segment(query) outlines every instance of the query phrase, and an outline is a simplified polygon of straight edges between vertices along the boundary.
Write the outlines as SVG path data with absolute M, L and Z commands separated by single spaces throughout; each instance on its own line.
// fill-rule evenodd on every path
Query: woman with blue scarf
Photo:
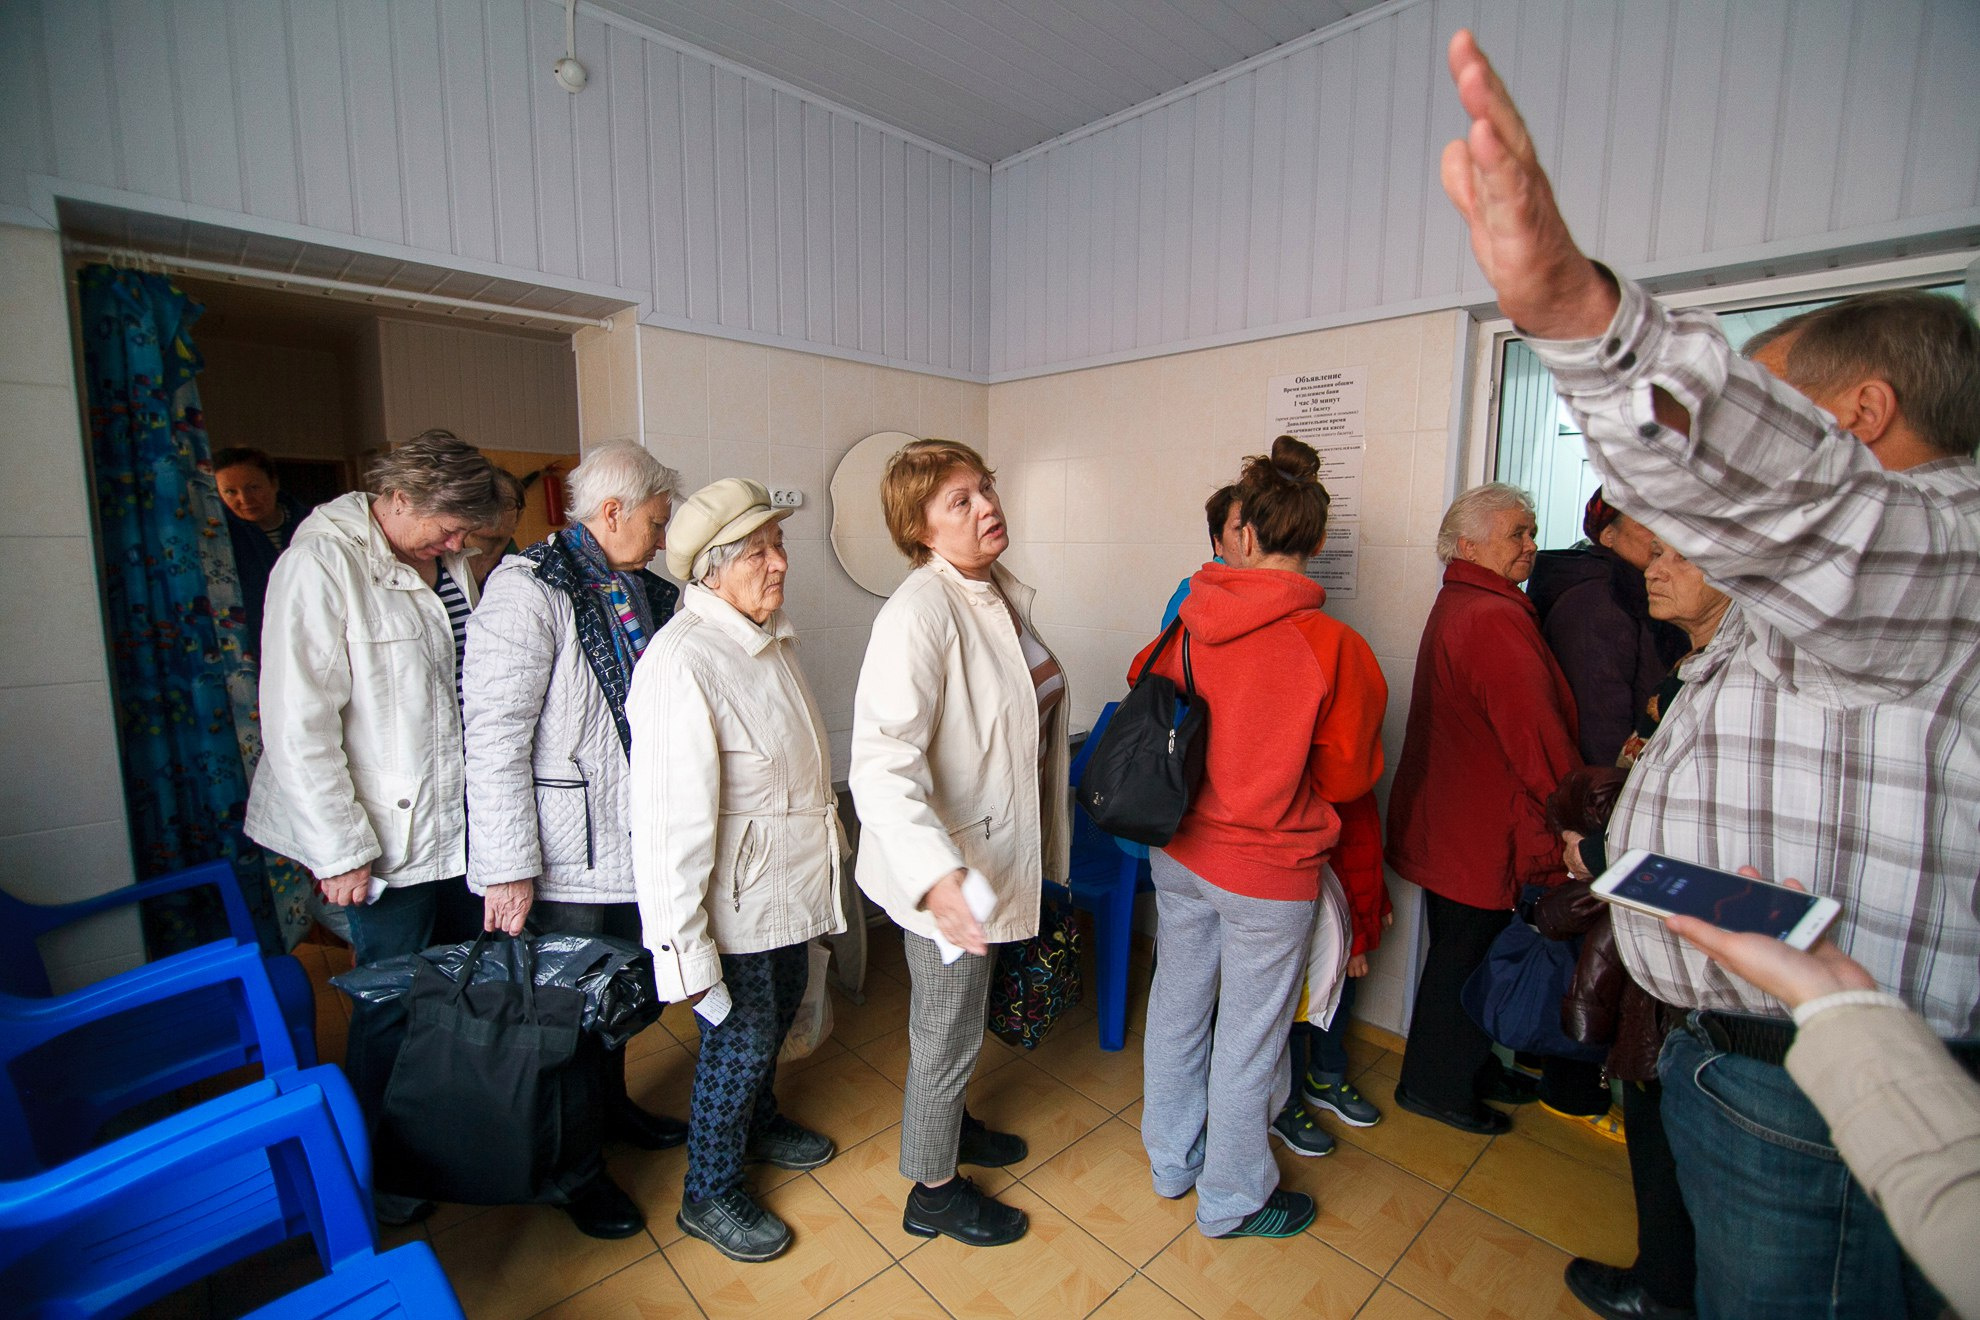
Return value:
M 572 525 L 504 560 L 489 576 L 480 605 L 469 621 L 464 676 L 470 888 L 484 896 L 488 930 L 571 932 L 642 941 L 634 887 L 628 805 L 629 731 L 624 708 L 635 665 L 656 633 L 672 616 L 679 589 L 644 567 L 662 548 L 680 477 L 636 444 L 620 442 L 597 447 L 568 478 Z M 606 1055 L 607 1134 L 647 1150 L 684 1143 L 686 1124 L 642 1111 L 626 1096 L 623 1050 Z M 594 1237 L 619 1238 L 642 1232 L 645 1216 L 601 1169 L 598 1177 L 567 1208 L 578 1228 Z

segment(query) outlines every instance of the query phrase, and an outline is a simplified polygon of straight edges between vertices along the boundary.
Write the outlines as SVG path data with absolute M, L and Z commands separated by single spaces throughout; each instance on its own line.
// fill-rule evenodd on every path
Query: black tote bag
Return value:
M 586 996 L 576 988 L 535 985 L 526 949 L 522 977 L 474 984 L 474 970 L 491 936 L 485 933 L 475 941 L 455 980 L 427 961 L 414 959 L 412 985 L 406 996 L 407 1032 L 387 1085 L 377 1139 L 377 1175 L 381 1190 L 430 1199 L 476 1204 L 567 1203 L 601 1168 L 599 1070 L 581 1025 Z
M 1102 831 L 1148 846 L 1161 846 L 1169 843 L 1202 779 L 1210 709 L 1195 690 L 1187 632 L 1178 619 L 1162 634 L 1088 760 L 1076 797 L 1094 822 Z M 1178 630 L 1182 636 L 1182 664 L 1185 686 L 1181 694 L 1170 679 L 1149 671 Z

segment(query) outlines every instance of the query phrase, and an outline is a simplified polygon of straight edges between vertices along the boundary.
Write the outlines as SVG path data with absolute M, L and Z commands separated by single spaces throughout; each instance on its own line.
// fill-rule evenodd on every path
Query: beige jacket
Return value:
M 1070 833 L 1067 732 L 1070 697 L 1057 703 L 1047 731 L 1042 773 L 1037 699 L 1017 634 L 995 588 L 964 577 L 936 555 L 897 588 L 874 622 L 855 697 L 850 786 L 862 828 L 856 876 L 861 889 L 906 930 L 933 939 L 935 922 L 919 905 L 931 886 L 959 867 L 973 866 L 987 876 L 997 904 L 985 927 L 990 942 L 1013 942 L 1037 933 L 1041 877 L 1063 882 L 1068 872 Z M 997 583 L 1028 624 L 1035 592 L 999 566 L 993 569 Z
M 371 495 L 356 491 L 322 505 L 304 519 L 271 574 L 265 612 L 259 693 L 263 750 L 249 795 L 244 830 L 250 838 L 327 879 L 371 862 L 375 879 L 402 886 L 458 876 L 466 871 L 464 760 L 453 634 L 444 605 L 413 568 L 398 560 L 370 512 Z M 442 561 L 472 607 L 479 592 L 464 555 L 447 555 Z
M 1881 1207 L 1898 1242 L 1944 1296 L 1957 1316 L 1980 1320 L 1980 1108 L 1980 1086 L 1960 1068 L 1922 1018 L 1903 1006 L 1846 1005 L 1827 1010 L 1818 1009 L 1799 1030 L 1785 1061 L 1787 1070 L 1829 1124 L 1832 1141 L 1857 1179 Z
M 653 637 L 635 670 L 625 709 L 632 734 L 629 796 L 633 870 L 646 946 L 653 952 L 658 993 L 669 1002 L 683 1000 L 723 980 L 718 955 L 764 952 L 846 929 L 838 885 L 843 846 L 830 779 L 830 752 L 823 721 L 796 656 L 797 636 L 780 610 L 760 627 L 705 587 L 688 585 L 672 620 Z

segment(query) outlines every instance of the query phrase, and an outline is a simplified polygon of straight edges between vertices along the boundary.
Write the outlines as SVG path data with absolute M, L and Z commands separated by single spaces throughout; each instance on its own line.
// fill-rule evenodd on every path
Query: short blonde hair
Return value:
M 916 568 L 925 563 L 932 553 L 923 542 L 927 527 L 926 505 L 957 468 L 966 468 L 987 481 L 995 477 L 977 450 L 959 442 L 929 437 L 904 446 L 890 460 L 881 481 L 881 500 L 889 534 L 897 547 Z
M 1489 482 L 1462 492 L 1446 510 L 1437 534 L 1436 551 L 1439 561 L 1447 565 L 1458 557 L 1459 538 L 1481 540 L 1485 532 L 1484 522 L 1488 515 L 1515 508 L 1530 514 L 1536 510 L 1533 500 L 1523 489 L 1508 483 Z

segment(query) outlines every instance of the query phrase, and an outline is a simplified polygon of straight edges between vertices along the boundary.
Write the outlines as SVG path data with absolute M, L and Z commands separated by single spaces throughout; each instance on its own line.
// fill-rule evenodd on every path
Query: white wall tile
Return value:
M 10 465 L 8 479 L 0 484 L 0 528 L 15 536 L 73 536 L 86 534 L 90 525 L 83 461 L 83 437 L 74 384 L 26 384 L 0 381 L 0 452 Z
M 14 569 L 0 579 L 0 686 L 63 684 L 104 677 L 105 650 L 94 553 L 86 536 L 0 537 L 0 553 L 5 553 Z
M 1369 436 L 1365 447 L 1361 490 L 1359 529 L 1362 545 L 1406 545 L 1408 538 L 1414 456 L 1412 449 L 1413 435 L 1390 433 Z
M 107 681 L 88 681 L 46 686 L 0 688 L 0 747 L 8 750 L 13 773 L 0 778 L 0 818 L 25 831 L 124 819 L 125 811 L 119 758 L 112 721 L 112 708 Z
M 0 224 L 0 307 L 6 313 L 6 332 L 0 335 L 0 381 L 74 387 L 74 360 L 60 239 L 55 233 Z
M 821 448 L 823 439 L 823 363 L 814 355 L 794 353 L 775 353 L 771 362 L 768 405 L 768 427 L 773 443 Z
M 708 380 L 709 434 L 712 441 L 768 442 L 770 438 L 769 403 L 773 351 L 751 344 L 721 340 L 710 340 L 708 358 Z
M 0 884 L 9 894 L 24 901 L 53 904 L 81 899 L 134 883 L 134 873 L 129 836 L 124 821 L 120 819 L 0 836 Z
M 686 436 L 707 437 L 709 428 L 708 387 L 708 362 L 711 340 L 703 336 L 643 327 L 640 334 L 644 419 L 647 430 Z
M 62 931 L 52 932 L 42 942 L 44 961 L 48 966 L 52 988 L 57 995 L 66 994 L 141 966 L 146 960 L 142 945 L 142 937 L 136 914 L 122 914 L 119 919 L 124 924 L 116 943 L 128 946 L 121 953 L 82 963 L 67 963 Z
M 769 445 L 767 440 L 745 441 L 710 440 L 709 445 L 710 481 L 731 477 L 745 477 L 767 484 L 769 477 Z

